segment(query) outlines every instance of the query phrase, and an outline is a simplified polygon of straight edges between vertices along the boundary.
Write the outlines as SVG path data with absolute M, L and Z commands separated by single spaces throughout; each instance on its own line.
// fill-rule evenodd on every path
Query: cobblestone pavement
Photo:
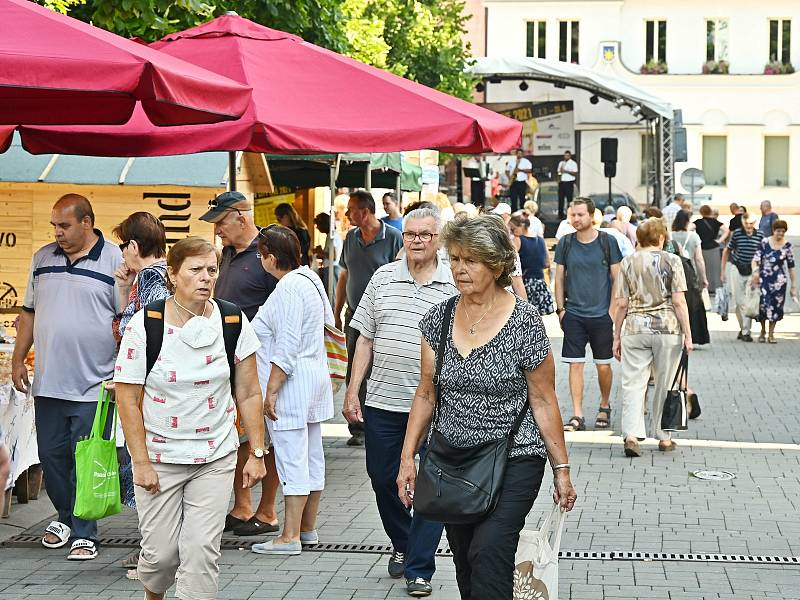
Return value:
M 800 557 L 800 425 L 796 408 L 800 377 L 800 315 L 791 315 L 778 325 L 778 345 L 737 342 L 735 319 L 724 323 L 716 315 L 708 315 L 713 344 L 692 354 L 690 383 L 700 397 L 704 414 L 677 440 L 680 445 L 675 453 L 659 453 L 653 444 L 645 445 L 642 459 L 624 459 L 620 438 L 613 432 L 586 432 L 569 436 L 571 464 L 580 501 L 567 520 L 561 551 L 588 552 L 625 552 Z M 800 600 L 800 563 L 781 565 L 699 561 L 561 559 L 559 599 L 641 599 L 653 600 L 750 599 Z M 301 557 L 275 558 L 253 555 L 243 540 L 242 548 L 222 551 L 220 599 L 374 599 L 406 597 L 402 584 L 387 577 L 385 553 L 305 552 Z M 97 561 L 76 564 L 63 560 L 64 552 L 36 548 L 0 547 L 0 600 L 103 598 L 109 600 L 143 597 L 137 582 L 128 581 L 118 564 L 132 549 L 105 548 Z M 387 544 L 364 470 L 363 450 L 344 445 L 344 425 L 326 426 L 327 485 L 319 519 L 321 541 L 356 544 Z M 435 599 L 454 600 L 458 598 L 451 558 L 441 557 L 434 581 Z M 128 512 L 101 523 L 102 537 L 136 537 L 135 514 Z M 732 481 L 714 482 L 693 478 L 689 472 L 701 468 L 730 470 L 737 475 Z M 587 423 L 593 423 L 597 398 L 596 377 L 587 365 Z M 559 395 L 565 419 L 571 414 L 565 369 L 558 365 Z M 527 527 L 534 528 L 550 502 L 544 490 L 529 518 Z M 612 392 L 612 430 L 620 425 L 618 383 Z M 546 320 L 557 356 L 561 340 L 557 323 L 551 316 Z M 36 521 L 49 518 L 46 499 L 38 501 L 45 509 Z M 31 532 L 39 533 L 42 527 L 31 520 Z

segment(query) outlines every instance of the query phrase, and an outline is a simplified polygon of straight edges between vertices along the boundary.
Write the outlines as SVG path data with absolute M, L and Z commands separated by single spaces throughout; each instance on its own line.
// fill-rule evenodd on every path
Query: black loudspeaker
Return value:
M 612 178 L 616 176 L 616 162 L 605 162 L 604 165 L 604 176 L 607 178 Z
M 618 138 L 601 138 L 601 162 L 606 163 L 616 163 L 618 159 Z

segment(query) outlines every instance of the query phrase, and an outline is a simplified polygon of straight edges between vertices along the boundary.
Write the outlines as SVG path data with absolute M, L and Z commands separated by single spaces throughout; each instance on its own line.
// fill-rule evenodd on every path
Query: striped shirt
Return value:
M 760 247 L 761 242 L 764 237 L 761 232 L 755 229 L 752 235 L 747 235 L 743 227 L 734 231 L 728 246 L 731 252 L 732 262 L 740 264 L 750 264 L 756 252 Z
M 394 412 L 409 412 L 420 376 L 420 343 L 419 322 L 430 309 L 457 293 L 450 270 L 439 259 L 436 271 L 429 283 L 419 285 L 409 271 L 407 258 L 379 268 L 370 280 L 350 324 L 355 329 L 364 337 L 373 340 L 373 368 L 367 384 L 366 406 Z

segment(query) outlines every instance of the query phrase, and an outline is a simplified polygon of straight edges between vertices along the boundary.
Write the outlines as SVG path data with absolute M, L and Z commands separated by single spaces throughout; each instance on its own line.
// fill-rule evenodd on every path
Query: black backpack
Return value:
M 145 312 L 144 323 L 146 338 L 146 379 L 158 358 L 163 343 L 164 327 L 164 315 L 166 298 L 152 302 L 144 307 Z M 237 305 L 223 300 L 214 299 L 219 308 L 222 324 L 224 344 L 230 371 L 230 381 L 232 393 L 235 389 L 235 350 L 242 326 L 242 311 Z

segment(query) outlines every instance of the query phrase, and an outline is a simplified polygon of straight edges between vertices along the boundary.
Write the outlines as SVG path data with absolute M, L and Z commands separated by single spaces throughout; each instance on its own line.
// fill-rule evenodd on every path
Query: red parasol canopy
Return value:
M 250 96 L 249 88 L 192 64 L 182 61 L 143 45 L 47 9 L 27 0 L 0 0 L 0 125 L 122 124 L 128 122 L 138 100 L 151 123 L 158 125 L 180 125 L 218 122 L 239 117 L 247 107 Z
M 21 129 L 23 145 L 29 152 L 117 156 L 147 156 L 235 150 L 288 154 L 395 151 L 429 148 L 466 153 L 509 150 L 519 144 L 522 124 L 501 115 L 306 42 L 296 36 L 262 26 L 238 16 L 226 15 L 200 26 L 167 36 L 152 47 L 253 87 L 252 101 L 240 120 L 210 125 L 160 129 L 148 124 L 142 112 L 137 109 L 130 123 L 122 127 L 26 127 Z

